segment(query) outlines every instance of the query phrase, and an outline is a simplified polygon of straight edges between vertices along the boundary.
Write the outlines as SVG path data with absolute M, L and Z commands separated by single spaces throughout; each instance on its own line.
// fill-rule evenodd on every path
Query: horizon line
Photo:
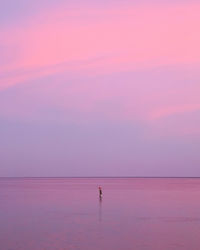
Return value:
M 195 177 L 193 176 L 16 176 L 18 177 L 10 176 L 0 176 L 0 179 L 7 178 L 17 178 L 22 179 L 22 178 L 26 179 L 37 178 L 45 179 L 56 178 L 74 178 L 106 178 L 200 178 L 200 176 Z

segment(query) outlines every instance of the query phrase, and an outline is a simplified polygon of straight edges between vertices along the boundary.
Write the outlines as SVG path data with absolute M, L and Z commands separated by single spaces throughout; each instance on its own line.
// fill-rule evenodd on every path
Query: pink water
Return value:
M 122 178 L 118 179 L 112 178 L 88 178 L 18 179 L 10 179 L 0 178 L 0 249 L 5 250 L 37 250 L 50 249 L 112 250 L 171 250 L 175 249 L 194 250 L 200 249 L 200 179 L 162 179 Z M 103 198 L 100 202 L 98 195 L 98 186 L 101 185 L 103 190 Z

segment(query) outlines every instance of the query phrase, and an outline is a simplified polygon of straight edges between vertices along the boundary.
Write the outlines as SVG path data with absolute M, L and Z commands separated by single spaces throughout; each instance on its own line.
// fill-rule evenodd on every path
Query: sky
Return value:
M 195 177 L 200 176 L 200 76 L 200 1 L 191 0 L 87 0 L 0 0 L 0 177 L 115 176 L 166 176 Z

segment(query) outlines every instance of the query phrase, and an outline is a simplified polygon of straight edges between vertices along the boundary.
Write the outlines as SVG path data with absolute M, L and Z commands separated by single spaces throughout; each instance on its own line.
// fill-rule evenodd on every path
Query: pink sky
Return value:
M 125 2 L 119 1 L 97 2 L 88 0 L 84 2 L 58 1 L 30 1 L 29 6 L 25 1 L 9 3 L 4 0 L 0 0 L 0 5 L 4 13 L 0 22 L 0 133 L 3 139 L 0 143 L 0 155 L 3 160 L 1 176 L 69 176 L 120 175 L 133 176 L 137 175 L 148 176 L 154 175 L 175 176 L 200 176 L 198 149 L 200 145 L 200 37 L 199 29 L 200 23 L 200 4 L 196 1 L 129 1 Z

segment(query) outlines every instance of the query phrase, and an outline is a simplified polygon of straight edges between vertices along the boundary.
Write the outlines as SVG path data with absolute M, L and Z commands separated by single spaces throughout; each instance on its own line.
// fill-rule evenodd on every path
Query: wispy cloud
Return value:
M 199 12 L 200 6 L 198 3 L 194 4 L 183 3 L 183 4 L 166 3 L 165 5 L 149 5 L 126 6 L 122 8 L 117 5 L 116 7 L 109 6 L 107 9 L 91 8 L 86 7 L 78 10 L 68 8 L 68 5 L 62 5 L 54 9 L 44 10 L 22 25 L 2 28 L 0 32 L 0 44 L 6 46 L 0 48 L 4 53 L 5 57 L 1 58 L 1 64 L 0 75 L 4 75 L 7 71 L 9 76 L 0 80 L 1 89 L 44 74 L 61 71 L 70 70 L 76 74 L 79 70 L 87 70 L 88 74 L 95 71 L 97 74 L 131 70 L 146 68 L 153 68 L 157 66 L 173 64 L 193 64 L 199 62 L 200 54 L 199 44 L 200 40 L 200 36 L 198 30 L 200 22 Z M 88 61 L 92 61 L 99 57 L 105 57 L 107 59 L 96 62 L 88 66 Z M 16 49 L 12 59 L 13 60 L 9 60 L 11 47 Z

